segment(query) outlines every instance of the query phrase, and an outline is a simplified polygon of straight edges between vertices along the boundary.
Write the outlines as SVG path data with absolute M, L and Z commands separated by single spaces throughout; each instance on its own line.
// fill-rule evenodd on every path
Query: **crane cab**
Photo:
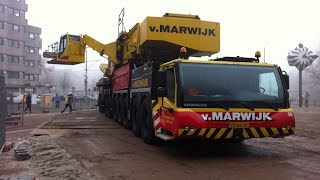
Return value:
M 52 59 L 47 62 L 49 64 L 58 64 L 73 65 L 77 64 L 84 63 L 85 60 L 84 55 L 84 46 L 85 46 L 83 42 L 82 37 L 79 35 L 64 34 L 66 35 L 61 36 L 59 43 L 57 42 L 49 46 L 48 45 L 48 50 L 43 53 L 44 58 L 48 58 Z

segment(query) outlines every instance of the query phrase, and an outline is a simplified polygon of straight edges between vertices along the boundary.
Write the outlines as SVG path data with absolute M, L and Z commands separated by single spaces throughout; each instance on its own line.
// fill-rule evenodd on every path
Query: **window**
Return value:
M 174 73 L 173 69 L 168 69 L 167 72 L 167 80 L 166 78 L 167 84 L 167 98 L 172 102 L 174 102 L 175 92 L 175 88 Z
M 35 39 L 35 34 L 31 33 L 29 35 L 30 40 L 31 39 Z
M 30 67 L 35 67 L 35 61 L 33 60 L 26 60 L 26 65 Z
M 12 31 L 16 32 L 20 32 L 20 26 L 15 24 L 8 24 L 9 26 L 9 30 Z
M 4 38 L 2 37 L 0 37 L 0 45 L 3 45 L 4 43 Z
M 250 106 L 254 108 L 269 108 L 273 106 L 278 107 L 286 107 L 286 102 L 283 85 L 280 77 L 281 77 L 277 67 L 273 66 L 269 66 L 233 65 L 207 64 L 185 63 L 181 63 L 181 75 L 180 77 L 184 95 L 183 100 L 185 106 L 190 107 L 194 107 L 198 106 L 203 107 L 232 107 L 237 108 L 246 106 L 242 103 L 245 101 Z M 190 94 L 188 90 L 194 87 L 197 89 L 197 93 Z
M 4 55 L 2 54 L 0 54 L 0 61 L 4 61 Z
M 8 45 L 10 47 L 20 48 L 20 44 L 19 41 L 15 40 L 7 39 Z
M 15 32 L 19 32 L 20 30 L 20 26 L 16 25 L 13 25 L 13 31 Z
M 272 72 L 270 72 L 261 74 L 260 73 L 259 80 L 260 78 L 259 85 L 261 93 L 272 96 L 277 97 L 279 92 L 279 89 L 277 85 L 277 81 L 276 78 Z
M 27 37 L 27 38 L 31 39 L 35 39 L 36 38 L 36 34 L 35 33 L 31 33 L 27 32 L 25 33 Z
M 4 29 L 4 22 L 2 21 L 0 21 L 0 29 Z
M 4 6 L 2 5 L 0 5 L 0 12 L 4 12 Z
M 19 79 L 19 72 L 11 71 L 7 71 L 7 77 L 11 79 Z
M 59 53 L 62 53 L 66 47 L 67 42 L 66 37 L 66 35 L 60 39 L 59 48 Z
M 15 16 L 19 17 L 20 15 L 20 11 L 16 9 L 10 8 L 8 8 L 7 13 L 8 15 Z
M 38 81 L 39 80 L 39 76 L 37 75 L 30 74 L 26 74 L 25 76 L 24 74 L 24 79 L 30 81 Z
M 20 15 L 20 11 L 15 9 L 13 11 L 13 15 L 19 17 Z
M 80 41 L 80 36 L 69 35 L 69 40 L 78 41 Z
M 30 46 L 26 46 L 25 48 L 26 52 L 34 54 L 32 53 L 35 53 L 35 48 Z
M 8 15 L 13 15 L 13 9 L 8 7 L 7 10 Z
M 20 59 L 19 56 L 17 56 L 7 55 L 7 62 L 12 63 L 20 63 Z

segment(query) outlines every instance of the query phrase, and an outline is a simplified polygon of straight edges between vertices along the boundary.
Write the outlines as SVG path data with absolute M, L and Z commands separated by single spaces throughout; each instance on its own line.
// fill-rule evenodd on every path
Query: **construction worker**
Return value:
M 55 108 L 59 108 L 60 102 L 60 97 L 57 92 L 56 95 L 54 99 L 55 99 Z
M 305 107 L 308 107 L 309 99 L 310 95 L 308 91 L 307 90 L 304 98 L 304 101 Z
M 72 92 L 69 92 L 67 96 L 65 98 L 65 102 L 64 100 L 65 106 L 65 108 L 60 112 L 63 114 L 65 110 L 69 107 L 69 112 L 72 113 Z
M 180 54 L 179 58 L 182 59 L 188 59 L 187 51 L 186 47 L 181 47 L 180 50 Z
M 26 93 L 25 96 L 25 101 L 27 106 L 24 111 L 25 111 L 26 114 L 28 109 L 29 109 L 30 114 L 31 112 L 31 96 L 30 92 L 28 93 Z

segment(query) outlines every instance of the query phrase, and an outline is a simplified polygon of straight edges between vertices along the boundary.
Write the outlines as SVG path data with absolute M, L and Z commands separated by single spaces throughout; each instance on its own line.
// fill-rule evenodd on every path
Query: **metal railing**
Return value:
M 5 80 L 4 76 L 0 75 L 0 153 L 5 143 L 5 120 L 7 116 L 7 100 L 6 95 Z

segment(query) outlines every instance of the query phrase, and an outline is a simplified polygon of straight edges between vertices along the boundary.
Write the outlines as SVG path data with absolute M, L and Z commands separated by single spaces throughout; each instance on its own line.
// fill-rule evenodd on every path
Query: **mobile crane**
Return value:
M 159 139 L 168 140 L 195 138 L 214 140 L 228 140 L 239 142 L 251 138 L 274 137 L 282 137 L 294 134 L 295 128 L 295 120 L 293 111 L 290 107 L 288 99 L 289 77 L 279 66 L 259 62 L 259 53 L 255 58 L 227 57 L 210 60 L 192 60 L 191 56 L 209 56 L 220 51 L 220 23 L 201 20 L 197 15 L 190 15 L 166 13 L 163 17 L 146 17 L 142 23 L 138 23 L 128 32 L 121 30 L 115 42 L 104 44 L 87 35 L 77 35 L 65 34 L 60 38 L 60 42 L 52 45 L 51 50 L 44 53 L 44 57 L 52 59 L 47 63 L 56 64 L 76 64 L 84 62 L 85 46 L 89 46 L 102 55 L 106 55 L 109 61 L 103 77 L 97 83 L 99 94 L 99 111 L 122 125 L 127 129 L 131 129 L 136 136 L 141 136 L 146 143 L 151 144 Z M 124 11 L 119 16 L 119 28 L 122 24 Z M 187 57 L 178 57 L 180 47 Z

